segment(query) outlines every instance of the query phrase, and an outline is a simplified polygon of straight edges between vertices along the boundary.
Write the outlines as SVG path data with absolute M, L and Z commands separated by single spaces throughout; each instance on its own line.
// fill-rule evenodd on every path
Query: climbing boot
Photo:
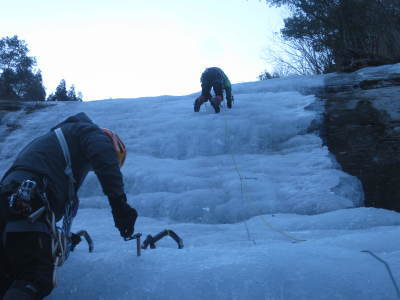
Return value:
M 222 101 L 222 97 L 218 96 L 215 97 L 210 100 L 210 102 L 213 107 L 215 111 L 215 113 L 219 113 L 220 111 L 220 105 Z
M 200 96 L 195 100 L 194 105 L 194 112 L 198 112 L 200 111 L 200 107 L 206 100 L 203 96 Z
M 233 101 L 233 97 L 229 98 L 227 98 L 227 106 L 230 110 L 232 107 Z

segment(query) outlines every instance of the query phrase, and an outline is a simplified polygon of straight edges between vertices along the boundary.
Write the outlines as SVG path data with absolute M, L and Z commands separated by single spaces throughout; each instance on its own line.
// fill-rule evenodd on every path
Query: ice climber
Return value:
M 126 155 L 125 146 L 118 136 L 110 130 L 101 128 L 92 122 L 85 113 L 79 113 L 68 118 L 53 128 L 47 133 L 33 140 L 20 152 L 11 166 L 3 176 L 0 182 L 0 261 L 0 299 L 6 300 L 41 299 L 50 294 L 55 284 L 55 269 L 65 261 L 71 246 L 71 222 L 77 211 L 79 202 L 77 192 L 89 171 L 94 171 L 111 206 L 114 223 L 123 238 L 133 235 L 137 214 L 136 210 L 129 205 L 124 191 L 123 178 L 120 169 L 124 162 Z M 62 226 L 55 227 L 55 222 L 62 220 Z
M 201 76 L 201 85 L 202 89 L 201 94 L 194 102 L 194 111 L 199 112 L 201 106 L 204 102 L 209 101 L 213 107 L 216 113 L 220 113 L 220 106 L 223 100 L 223 90 L 225 90 L 228 109 L 232 108 L 233 99 L 232 92 L 231 84 L 227 76 L 220 68 L 216 67 L 210 67 L 203 72 Z M 214 98 L 211 95 L 211 90 L 212 88 L 215 94 Z

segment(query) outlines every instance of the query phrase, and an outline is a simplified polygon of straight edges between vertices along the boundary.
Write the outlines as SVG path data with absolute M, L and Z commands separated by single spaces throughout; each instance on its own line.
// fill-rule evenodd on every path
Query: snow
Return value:
M 371 251 L 389 264 L 395 279 L 400 277 L 400 246 L 398 242 L 400 215 L 392 211 L 363 207 L 363 195 L 360 181 L 342 171 L 316 132 L 310 129 L 313 122 L 318 122 L 321 112 L 310 108 L 315 107 L 316 99 L 311 92 L 323 85 L 323 75 L 270 80 L 232 85 L 235 98 L 233 110 L 224 109 L 216 115 L 208 104 L 203 105 L 199 113 L 194 113 L 192 104 L 197 93 L 186 96 L 166 96 L 132 99 L 108 100 L 79 103 L 61 103 L 30 114 L 14 113 L 6 116 L 6 121 L 22 126 L 0 142 L 0 172 L 4 172 L 20 149 L 33 138 L 45 132 L 68 116 L 83 111 L 99 125 L 116 131 L 126 143 L 129 152 L 123 172 L 129 203 L 140 212 L 135 231 L 153 235 L 166 228 L 174 230 L 183 238 L 185 249 L 179 249 L 169 236 L 157 243 L 157 250 L 143 250 L 140 257 L 136 256 L 135 241 L 124 242 L 114 227 L 110 210 L 95 176 L 90 174 L 80 192 L 81 206 L 73 225 L 73 230 L 86 229 L 94 239 L 95 251 L 91 254 L 82 242 L 71 255 L 65 265 L 58 269 L 58 286 L 47 299 L 397 299 L 396 291 L 385 265 L 363 250 Z
M 364 80 L 373 79 L 379 77 L 385 77 L 389 74 L 399 74 L 400 72 L 400 63 L 396 63 L 398 64 L 389 65 L 385 65 L 376 67 L 367 67 L 354 72 L 355 75 L 363 79 Z

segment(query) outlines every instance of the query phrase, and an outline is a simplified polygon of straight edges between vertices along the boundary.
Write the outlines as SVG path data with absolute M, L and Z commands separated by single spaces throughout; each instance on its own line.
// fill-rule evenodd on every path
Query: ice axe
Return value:
M 71 251 L 74 251 L 75 247 L 80 243 L 82 239 L 81 237 L 83 236 L 83 237 L 86 241 L 89 247 L 89 252 L 93 252 L 94 248 L 94 244 L 92 239 L 91 237 L 86 230 L 81 230 L 76 233 L 71 233 L 70 239 L 71 241 Z
M 182 249 L 184 247 L 183 240 L 173 231 L 169 229 L 166 229 L 153 236 L 149 234 L 146 238 L 142 245 L 140 239 L 142 235 L 141 233 L 137 233 L 133 235 L 130 237 L 124 238 L 126 242 L 127 241 L 131 240 L 136 239 L 136 244 L 137 256 L 141 256 L 141 249 L 147 249 L 149 246 L 151 250 L 156 248 L 156 242 L 157 242 L 161 239 L 166 236 L 170 236 L 178 245 L 178 249 Z
M 156 248 L 156 244 L 155 243 L 161 239 L 166 236 L 170 236 L 178 245 L 178 249 L 182 249 L 184 247 L 183 242 L 183 240 L 173 231 L 169 229 L 165 229 L 159 233 L 154 236 L 150 235 L 147 236 L 141 247 L 143 249 L 147 249 L 150 245 L 150 249 L 154 249 Z
M 124 238 L 125 241 L 127 241 L 131 240 L 136 239 L 136 246 L 137 256 L 140 256 L 141 254 L 141 245 L 140 247 L 141 242 L 141 238 L 142 234 L 141 233 L 137 233 L 129 237 Z

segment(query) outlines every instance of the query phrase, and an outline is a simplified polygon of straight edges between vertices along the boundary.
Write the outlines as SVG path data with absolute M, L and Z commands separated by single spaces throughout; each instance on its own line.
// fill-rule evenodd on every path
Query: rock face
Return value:
M 45 101 L 40 102 L 10 101 L 0 100 L 0 144 L 9 135 L 16 129 L 20 128 L 22 126 L 19 122 L 18 118 L 6 118 L 9 113 L 21 111 L 25 114 L 29 114 L 39 109 L 45 108 L 51 105 L 55 105 L 53 103 L 43 102 Z
M 350 74 L 330 74 L 326 76 L 324 90 L 319 96 L 324 99 L 325 107 L 325 113 L 322 134 L 330 151 L 335 155 L 337 160 L 342 167 L 344 171 L 359 178 L 363 186 L 365 198 L 365 205 L 396 210 L 400 212 L 400 64 L 370 68 L 366 68 Z

